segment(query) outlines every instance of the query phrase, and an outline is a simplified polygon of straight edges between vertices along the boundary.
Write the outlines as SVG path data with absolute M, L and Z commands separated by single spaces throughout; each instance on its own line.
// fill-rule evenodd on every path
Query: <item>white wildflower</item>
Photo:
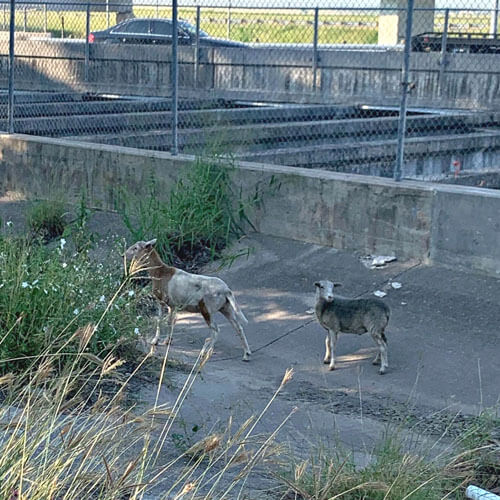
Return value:
M 135 294 L 134 290 L 129 290 L 128 292 L 128 296 L 131 297 L 135 295 Z
M 48 291 L 45 289 L 43 290 L 46 295 L 48 294 Z
M 66 240 L 65 238 L 61 238 L 60 242 L 60 246 L 61 250 L 63 250 L 65 245 L 66 245 Z
M 30 285 L 26 282 L 22 282 L 21 286 L 23 287 L 21 288 L 26 288 Z
M 73 312 L 74 315 L 78 315 L 79 313 L 80 312 L 78 308 L 75 308 Z
M 13 226 L 13 222 L 10 220 L 6 222 L 7 227 L 11 227 Z
M 139 335 L 140 333 L 139 328 L 136 327 L 134 330 L 134 334 Z
M 105 300 L 105 296 L 103 295 L 101 295 L 99 299 L 99 302 L 104 302 Z
M 67 263 L 65 262 L 63 262 L 62 265 L 63 268 L 66 268 L 67 267 Z
M 32 286 L 34 286 L 40 281 L 37 279 L 32 282 Z

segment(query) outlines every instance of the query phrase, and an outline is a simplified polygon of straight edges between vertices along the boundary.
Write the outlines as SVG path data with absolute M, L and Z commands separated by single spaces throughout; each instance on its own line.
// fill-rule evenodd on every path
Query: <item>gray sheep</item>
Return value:
M 372 364 L 381 364 L 380 374 L 385 374 L 388 367 L 387 340 L 385 334 L 385 329 L 388 323 L 390 315 L 390 308 L 381 300 L 376 298 L 358 299 L 349 299 L 334 295 L 334 287 L 341 285 L 327 280 L 323 280 L 315 283 L 316 291 L 316 303 L 315 310 L 318 321 L 328 332 L 325 340 L 326 350 L 324 363 L 329 365 L 329 370 L 335 370 L 335 350 L 339 332 L 359 334 L 369 332 L 378 346 L 379 351 Z

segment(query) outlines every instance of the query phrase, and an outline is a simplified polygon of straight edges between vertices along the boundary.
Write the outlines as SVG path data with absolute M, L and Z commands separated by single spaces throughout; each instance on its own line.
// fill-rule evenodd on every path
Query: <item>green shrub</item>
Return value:
M 247 205 L 232 190 L 230 180 L 231 168 L 218 157 L 208 159 L 198 158 L 186 176 L 178 181 L 165 202 L 164 193 L 159 192 L 155 179 L 151 178 L 145 194 L 137 198 L 127 193 L 123 193 L 123 204 L 119 211 L 134 240 L 144 240 L 154 237 L 158 241 L 156 246 L 162 257 L 168 262 L 181 266 L 186 262 L 198 259 L 202 263 L 220 256 L 221 250 L 227 246 L 229 242 L 243 234 L 242 222 L 249 222 L 246 213 Z
M 75 332 L 89 324 L 99 324 L 87 347 L 90 352 L 100 354 L 107 351 L 123 337 L 131 337 L 135 329 L 140 327 L 135 309 L 135 294 L 133 290 L 126 291 L 124 285 L 120 285 L 121 270 L 112 271 L 104 266 L 89 259 L 87 252 L 75 253 L 68 250 L 65 239 L 61 239 L 57 248 L 49 248 L 38 241 L 8 236 L 0 239 L 0 331 L 2 335 L 0 339 L 0 372 L 19 370 L 30 364 L 32 358 L 44 353 L 49 345 L 56 349 L 63 347 L 70 354 L 78 348 L 80 340 L 77 338 L 65 345 Z M 102 322 L 100 319 L 118 288 L 119 293 Z M 120 263 L 120 258 L 116 256 L 111 260 Z
M 41 200 L 35 202 L 30 205 L 26 213 L 27 225 L 34 235 L 42 238 L 47 242 L 62 235 L 66 226 L 66 222 L 64 218 L 66 211 L 64 202 L 55 200 Z

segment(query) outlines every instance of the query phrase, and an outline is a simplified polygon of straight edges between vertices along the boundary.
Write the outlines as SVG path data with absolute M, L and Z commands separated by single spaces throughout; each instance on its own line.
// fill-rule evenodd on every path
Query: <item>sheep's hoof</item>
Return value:
M 242 360 L 245 362 L 249 362 L 250 360 L 250 358 L 247 352 L 243 357 Z
M 164 346 L 170 345 L 171 341 L 171 339 L 165 339 L 165 340 L 157 342 L 157 345 Z
M 379 358 L 375 358 L 372 362 L 373 365 L 380 365 L 381 362 Z
M 152 338 L 154 339 L 151 339 L 149 343 L 154 346 L 158 345 L 158 339 L 156 338 Z
M 329 364 L 330 363 L 330 359 L 324 359 L 323 363 L 325 364 Z
M 328 369 L 330 370 L 328 371 L 334 371 L 335 369 L 335 365 L 330 365 Z
M 379 374 L 382 375 L 386 373 L 387 369 L 387 367 L 383 367 L 379 370 Z

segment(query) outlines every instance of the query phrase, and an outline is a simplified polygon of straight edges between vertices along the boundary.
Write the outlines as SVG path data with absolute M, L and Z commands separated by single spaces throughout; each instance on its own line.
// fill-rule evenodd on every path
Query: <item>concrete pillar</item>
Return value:
M 135 16 L 132 10 L 125 10 L 121 11 L 117 11 L 116 16 L 116 23 L 119 23 L 125 20 L 130 18 L 134 18 Z
M 116 23 L 118 23 L 129 18 L 135 17 L 133 13 L 133 0 L 119 0 L 119 3 L 112 0 L 89 0 L 90 4 L 91 12 L 103 12 L 116 13 Z M 111 19 L 109 24 L 114 24 L 113 18 Z
M 407 0 L 381 0 L 381 8 L 388 8 L 396 10 L 385 10 L 381 11 L 379 19 L 378 40 L 378 45 L 392 45 L 404 42 L 406 19 L 406 12 Z M 434 31 L 434 10 L 418 10 L 421 9 L 435 9 L 435 0 L 415 0 L 415 9 L 414 13 L 412 35 L 424 32 L 430 32 Z

